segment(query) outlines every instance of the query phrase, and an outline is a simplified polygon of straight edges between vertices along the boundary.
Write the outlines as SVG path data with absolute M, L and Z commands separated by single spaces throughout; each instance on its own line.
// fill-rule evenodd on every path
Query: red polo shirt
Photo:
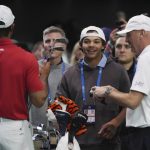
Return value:
M 43 89 L 43 85 L 38 76 L 39 72 L 38 68 L 38 64 L 34 56 L 30 53 L 12 43 L 13 42 L 9 39 L 4 38 L 0 38 L 0 117 L 2 117 L 17 120 L 23 120 L 28 118 L 28 110 L 26 102 L 26 99 L 27 93 L 31 92 L 35 92 Z

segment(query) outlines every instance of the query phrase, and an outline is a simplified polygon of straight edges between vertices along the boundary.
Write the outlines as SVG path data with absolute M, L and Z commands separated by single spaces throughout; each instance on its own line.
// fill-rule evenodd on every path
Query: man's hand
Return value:
M 90 93 L 94 98 L 104 97 L 105 87 L 101 86 L 103 87 L 95 86 L 91 88 Z
M 112 92 L 113 88 L 114 87 L 108 86 L 95 86 L 91 88 L 90 93 L 93 97 L 93 98 L 98 99 L 102 97 L 106 97 L 107 96 Z M 101 98 L 100 100 L 102 100 Z
M 40 77 L 42 78 L 46 78 L 47 79 L 49 75 L 50 71 L 50 63 L 51 65 L 50 61 L 44 60 L 43 61 L 40 65 L 39 63 L 39 69 Z
M 35 92 L 31 92 L 29 95 L 30 99 L 32 103 L 33 104 L 37 107 L 41 107 L 44 103 L 48 95 L 48 78 L 50 71 L 50 62 L 44 61 L 46 62 L 41 62 L 43 63 L 39 64 L 39 77 L 43 85 L 43 89 L 39 91 Z
M 102 126 L 99 132 L 98 133 L 100 137 L 107 139 L 112 139 L 116 133 L 117 128 L 117 124 L 116 126 L 115 122 L 111 121 L 109 122 L 108 122 Z

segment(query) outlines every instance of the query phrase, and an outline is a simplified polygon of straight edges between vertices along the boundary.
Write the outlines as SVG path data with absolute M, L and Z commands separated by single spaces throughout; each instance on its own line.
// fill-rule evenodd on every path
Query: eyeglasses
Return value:
M 122 49 L 123 46 L 125 49 L 130 49 L 131 47 L 131 45 L 127 44 L 118 44 L 114 47 L 118 49 Z

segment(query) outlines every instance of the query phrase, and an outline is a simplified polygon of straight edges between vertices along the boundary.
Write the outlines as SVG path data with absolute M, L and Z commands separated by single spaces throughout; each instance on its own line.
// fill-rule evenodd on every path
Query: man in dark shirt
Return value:
M 121 65 L 116 63 L 110 58 L 107 59 L 105 55 L 104 56 L 102 52 L 105 46 L 105 37 L 103 31 L 99 28 L 94 26 L 90 26 L 82 30 L 80 38 L 80 44 L 85 56 L 83 60 L 82 60 L 74 66 L 70 67 L 63 77 L 57 93 L 69 98 L 75 101 L 79 105 L 81 110 L 88 116 L 87 125 L 87 132 L 83 135 L 77 138 L 82 150 L 100 150 L 98 149 L 105 150 L 119 150 L 120 148 L 119 137 L 118 139 L 117 129 L 123 120 L 125 115 L 124 108 L 120 113 L 120 108 L 117 104 L 113 103 L 107 98 L 101 103 L 91 97 L 89 93 L 92 86 L 96 85 L 98 86 L 105 85 L 109 84 L 114 86 L 118 89 L 125 92 L 129 92 L 129 87 L 130 85 L 128 76 L 125 70 Z

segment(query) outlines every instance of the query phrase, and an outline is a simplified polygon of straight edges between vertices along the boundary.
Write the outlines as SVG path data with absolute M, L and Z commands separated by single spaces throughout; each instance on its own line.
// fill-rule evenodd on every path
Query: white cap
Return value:
M 142 14 L 140 15 L 138 15 L 131 18 L 128 22 L 124 30 L 117 32 L 117 34 L 121 35 L 125 35 L 125 34 L 134 30 L 141 30 L 150 31 L 150 18 Z
M 104 33 L 101 29 L 95 26 L 91 26 L 84 28 L 81 33 L 80 37 L 80 41 L 84 38 L 88 36 L 95 36 L 99 37 L 105 41 L 106 41 Z M 88 34 L 88 31 L 97 31 L 95 32 L 89 32 Z
M 15 18 L 10 8 L 6 6 L 2 5 L 0 5 L 0 28 L 6 28 L 12 25 L 14 21 Z

